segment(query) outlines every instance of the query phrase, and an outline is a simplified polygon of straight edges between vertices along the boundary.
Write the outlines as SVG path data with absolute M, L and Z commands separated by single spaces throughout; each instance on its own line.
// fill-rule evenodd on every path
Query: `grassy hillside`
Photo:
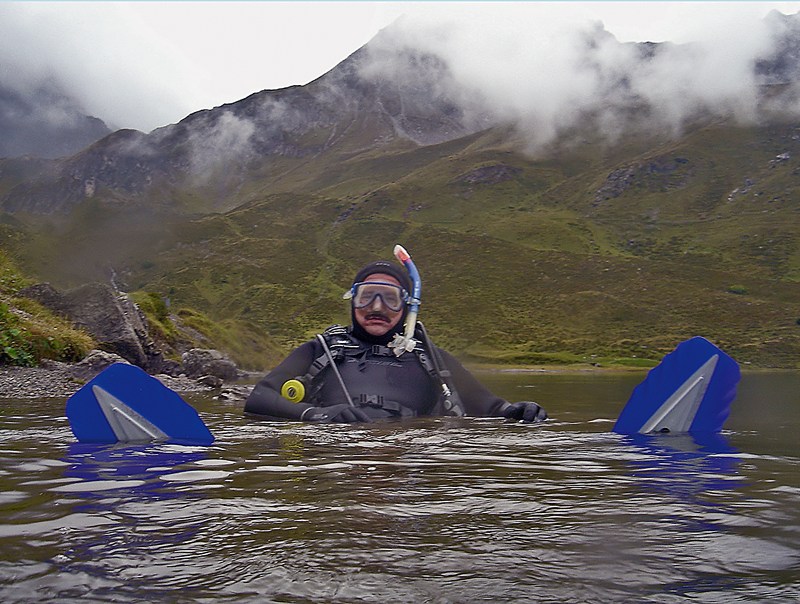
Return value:
M 23 275 L 16 264 L 0 249 L 0 365 L 10 365 L 33 366 L 45 359 L 64 361 L 74 361 L 83 358 L 95 344 L 85 332 L 75 329 L 64 320 L 33 301 L 16 295 L 20 289 L 30 284 L 30 280 Z
M 10 242 L 31 272 L 56 282 L 108 277 L 112 267 L 130 290 L 153 292 L 187 315 L 202 313 L 220 330 L 219 337 L 241 363 L 257 369 L 272 363 L 277 355 L 332 323 L 348 321 L 347 305 L 340 297 L 357 268 L 370 260 L 389 257 L 396 242 L 411 250 L 423 279 L 423 319 L 436 340 L 464 357 L 479 361 L 525 363 L 577 361 L 594 362 L 601 358 L 657 359 L 689 335 L 706 335 L 742 362 L 760 366 L 797 367 L 800 357 L 800 190 L 800 138 L 792 125 L 747 129 L 721 125 L 705 127 L 672 141 L 632 138 L 610 147 L 596 140 L 565 145 L 535 159 L 522 153 L 505 131 L 489 131 L 440 145 L 418 148 L 399 144 L 388 151 L 265 160 L 248 179 L 220 202 L 218 192 L 202 187 L 181 191 L 183 206 L 228 208 L 220 213 L 193 216 L 94 198 L 68 219 L 28 219 L 29 236 Z

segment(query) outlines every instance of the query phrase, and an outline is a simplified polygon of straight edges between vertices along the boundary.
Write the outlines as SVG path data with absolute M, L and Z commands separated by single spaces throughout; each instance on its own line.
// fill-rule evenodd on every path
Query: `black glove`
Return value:
M 501 411 L 502 416 L 509 419 L 519 420 L 530 423 L 543 422 L 548 416 L 546 411 L 535 402 L 526 402 L 522 402 L 510 403 L 505 407 Z
M 305 410 L 300 418 L 303 421 L 322 423 L 347 423 L 370 422 L 371 418 L 361 408 L 355 407 L 345 403 L 323 407 L 311 407 Z

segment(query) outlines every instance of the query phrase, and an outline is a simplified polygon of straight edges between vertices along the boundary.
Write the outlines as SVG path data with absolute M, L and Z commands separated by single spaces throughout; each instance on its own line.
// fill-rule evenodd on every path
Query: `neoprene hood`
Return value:
M 406 271 L 395 263 L 389 261 L 379 260 L 368 264 L 358 271 L 353 280 L 353 284 L 364 281 L 368 276 L 379 273 L 390 275 L 396 279 L 409 294 L 412 290 L 411 281 Z M 351 303 L 351 316 L 352 334 L 358 339 L 375 344 L 385 345 L 393 339 L 396 333 L 402 333 L 409 306 L 404 306 L 402 316 L 396 327 L 383 336 L 375 337 L 366 332 L 356 320 L 355 311 Z
M 411 293 L 412 287 L 409 276 L 406 271 L 395 263 L 382 260 L 367 264 L 357 273 L 353 281 L 353 284 L 364 281 L 369 276 L 373 274 L 380 273 L 387 274 L 395 278 L 408 293 Z

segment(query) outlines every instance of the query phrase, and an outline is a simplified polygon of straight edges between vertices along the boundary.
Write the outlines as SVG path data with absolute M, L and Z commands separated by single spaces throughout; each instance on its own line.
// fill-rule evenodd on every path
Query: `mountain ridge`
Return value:
M 7 211 L 67 212 L 82 200 L 104 194 L 133 201 L 145 195 L 168 204 L 170 195 L 158 195 L 157 188 L 196 188 L 199 194 L 210 179 L 227 181 L 218 194 L 227 197 L 255 170 L 262 170 L 275 158 L 312 159 L 329 152 L 342 156 L 405 144 L 426 146 L 460 138 L 485 129 L 514 125 L 512 117 L 494 114 L 480 92 L 457 81 L 444 59 L 429 51 L 417 51 L 402 39 L 396 25 L 388 27 L 325 74 L 306 85 L 256 92 L 241 100 L 192 113 L 178 123 L 162 127 L 146 134 L 130 130 L 114 132 L 73 156 L 55 163 L 33 186 L 17 185 L 0 198 L 0 206 Z M 599 115 L 584 107 L 583 124 L 572 130 L 591 131 L 610 119 L 616 128 L 652 128 L 653 109 L 630 84 L 633 71 L 641 71 L 675 45 L 668 43 L 620 43 L 598 23 L 580 38 L 583 66 L 598 77 L 598 92 L 604 100 Z M 800 18 L 772 12 L 765 20 L 777 31 L 774 53 L 759 59 L 752 69 L 773 92 L 762 96 L 774 105 L 774 91 L 800 77 L 791 60 L 800 46 Z M 601 63 L 609 46 L 614 53 L 631 46 L 635 52 L 621 68 L 609 69 Z M 235 198 L 222 202 L 214 201 L 204 209 L 213 211 L 235 207 Z M 688 119 L 719 119 L 700 112 Z M 556 138 L 564 141 L 565 130 Z M 680 52 L 691 54 L 688 46 Z

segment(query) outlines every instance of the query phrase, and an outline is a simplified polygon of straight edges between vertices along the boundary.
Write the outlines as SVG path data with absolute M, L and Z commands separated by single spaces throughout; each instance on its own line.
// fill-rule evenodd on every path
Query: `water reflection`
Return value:
M 50 489 L 64 496 L 63 503 L 69 505 L 72 515 L 106 519 L 104 526 L 83 525 L 52 560 L 55 572 L 62 575 L 62 581 L 76 583 L 69 595 L 76 597 L 86 593 L 124 599 L 137 599 L 146 593 L 157 599 L 178 586 L 186 585 L 187 569 L 192 567 L 195 559 L 203 550 L 209 518 L 204 508 L 210 497 L 208 491 L 218 488 L 231 471 L 225 468 L 230 462 L 211 458 L 209 448 L 168 444 L 146 445 L 103 445 L 72 443 L 67 450 L 63 475 L 69 481 Z M 95 577 L 90 588 L 85 582 L 84 576 Z
M 106 491 L 124 488 L 126 496 L 137 498 L 167 498 L 176 496 L 175 492 L 165 488 L 166 484 L 178 480 L 212 478 L 219 472 L 186 470 L 186 466 L 197 464 L 208 458 L 208 448 L 165 444 L 107 444 L 73 443 L 68 446 L 67 455 L 61 460 L 67 465 L 62 475 L 73 480 L 53 490 L 75 493 L 90 499 L 107 496 Z
M 638 486 L 643 490 L 663 493 L 690 503 L 699 503 L 705 505 L 716 505 L 709 501 L 709 495 L 718 496 L 719 492 L 735 490 L 740 487 L 744 479 L 737 471 L 741 463 L 740 452 L 731 445 L 725 435 L 710 433 L 676 435 L 625 435 L 622 440 L 634 454 L 626 461 L 631 469 L 631 476 L 636 478 Z

